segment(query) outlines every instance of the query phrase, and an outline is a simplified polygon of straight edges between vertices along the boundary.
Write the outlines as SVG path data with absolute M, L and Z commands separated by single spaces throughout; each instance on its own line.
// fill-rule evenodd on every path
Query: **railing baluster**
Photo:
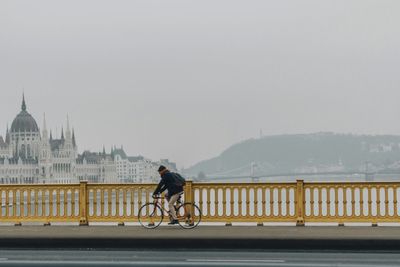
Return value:
M 222 212 L 221 216 L 225 217 L 226 215 L 227 217 L 227 209 L 226 211 L 227 205 L 227 194 L 226 196 L 227 187 L 223 186 L 225 187 L 222 187 Z
M 327 200 L 326 204 L 327 202 L 326 208 L 327 206 L 327 211 L 326 215 L 327 217 L 331 217 L 332 216 L 331 211 L 331 188 L 329 187 L 326 188 L 327 196 Z
M 234 188 L 232 187 L 230 187 L 230 194 L 229 192 L 230 196 L 230 217 L 234 217 Z
M 270 214 L 268 215 L 271 217 L 275 216 L 274 215 L 273 202 L 274 204 L 273 195 L 273 187 L 268 187 L 269 199 L 268 203 L 269 207 Z
M 266 187 L 262 187 L 261 190 L 261 212 L 260 216 L 267 216 L 266 209 Z
M 31 201 L 32 203 L 31 197 L 32 193 L 31 189 L 27 189 L 27 205 L 28 203 L 27 208 L 28 206 L 27 211 L 27 217 L 32 217 L 32 214 L 31 203 L 32 205 Z
M 310 190 L 310 215 L 311 217 L 315 217 L 315 207 L 314 192 L 314 187 L 311 187 Z
M 282 200 L 282 187 L 278 187 L 276 193 L 277 191 L 278 199 L 278 204 L 277 206 L 278 210 L 277 217 L 283 216 L 282 215 L 282 207 L 283 209 Z
M 347 195 L 347 188 L 345 185 L 343 188 L 343 217 L 344 217 L 348 216 L 347 209 L 347 202 L 348 204 Z
M 108 207 L 107 205 L 108 211 L 108 216 L 109 218 L 112 217 L 112 189 L 110 188 L 108 188 L 107 193 L 107 197 Z
M 260 217 L 259 214 L 258 215 L 260 201 L 259 200 L 259 186 L 257 186 L 253 189 L 254 195 L 253 193 L 254 201 L 254 216 L 256 217 Z
M 210 211 L 211 204 L 210 206 L 211 202 L 211 198 L 210 200 L 211 192 L 210 192 L 211 190 L 208 186 L 206 190 L 207 200 L 207 212 L 208 216 L 212 217 L 211 214 L 211 209 Z
M 378 217 L 382 216 L 381 211 L 381 204 L 380 206 L 381 201 L 380 186 L 377 186 L 376 191 L 376 199 L 377 213 L 377 217 Z
M 356 188 L 352 186 L 350 187 L 351 193 L 351 201 L 352 217 L 354 218 L 356 216 L 355 211 L 355 190 Z
M 142 202 L 142 187 L 139 187 L 137 190 L 137 196 L 138 202 L 137 200 L 138 208 L 138 212 L 141 207 L 143 203 Z
M 365 213 L 364 204 L 365 203 L 364 198 L 364 187 L 362 186 L 360 186 L 360 198 L 359 196 L 360 202 L 360 215 L 361 217 L 365 217 Z
M 136 189 L 135 191 L 132 187 L 132 189 L 130 189 L 130 206 L 131 216 L 136 218 L 135 213 L 135 199 Z
M 394 217 L 398 217 L 398 207 L 397 192 L 397 188 L 399 188 L 395 185 L 394 184 L 393 191 L 393 201 L 394 211 L 393 215 Z
M 93 188 L 93 215 L 94 217 L 98 217 L 99 216 L 98 207 L 98 188 L 94 187 L 96 188 Z
M 199 188 L 199 203 L 198 201 L 199 207 L 200 209 L 203 214 L 204 214 L 203 198 L 203 189 L 201 188 Z
M 149 199 L 149 192 L 147 188 L 146 187 L 144 191 L 145 193 L 145 201 L 147 204 L 150 200 Z M 147 206 L 147 214 L 149 214 L 149 206 Z
M 99 190 L 100 203 L 99 212 L 98 216 L 104 216 L 105 212 L 104 194 L 104 189 L 102 188 L 97 189 Z
M 367 187 L 368 204 L 368 217 L 372 218 L 372 187 L 370 186 Z
M 115 190 L 116 207 L 116 212 L 115 214 L 118 218 L 120 215 L 120 188 L 117 187 Z
M 318 216 L 321 217 L 322 217 L 322 206 L 323 202 L 322 199 L 322 195 L 323 187 L 317 187 L 318 193 Z
M 335 186 L 334 188 L 335 200 L 334 205 L 335 203 L 334 207 L 335 205 L 335 217 L 337 218 L 341 217 L 339 215 L 339 198 L 338 200 L 339 192 L 338 194 L 339 190 L 339 187 Z
M 238 217 L 242 217 L 242 208 L 243 204 L 242 193 L 242 187 L 238 186 Z
M 286 216 L 289 217 L 290 215 L 290 187 L 286 187 L 285 189 L 286 193 Z
M 218 187 L 214 189 L 214 217 L 218 217 L 219 210 L 219 206 L 218 191 L 219 190 Z
M 8 214 L 10 213 L 9 210 L 9 191 L 7 188 L 5 191 L 5 205 L 4 203 L 5 207 L 4 205 L 5 212 L 5 216 L 3 216 L 7 218 L 11 215 Z
M 41 215 L 44 217 L 45 217 L 47 213 L 46 212 L 46 191 L 44 188 L 41 192 L 41 199 L 42 211 Z M 24 195 L 20 196 L 22 204 L 21 202 L 21 213 L 22 215 L 22 210 L 23 204 L 22 206 L 23 201 L 23 196 Z M 20 194 L 22 193 L 23 194 L 21 191 Z
M 384 188 L 385 194 L 385 217 L 389 217 L 389 187 L 385 186 L 382 188 Z
M 16 189 L 14 189 L 12 190 L 13 198 L 13 202 L 12 206 L 13 212 L 13 216 L 14 218 L 18 217 L 16 215 L 17 207 L 16 209 L 17 204 L 16 197 Z
M 122 189 L 122 212 L 121 216 L 124 217 L 127 215 L 127 191 L 126 189 Z
M 58 217 L 61 216 L 61 198 L 60 196 L 61 192 L 60 188 L 57 188 L 56 190 L 56 194 L 57 198 L 56 199 L 57 203 L 56 207 L 57 205 L 57 210 L 56 212 Z
M 19 190 L 19 216 L 22 218 L 26 217 L 25 214 L 25 196 L 24 198 L 25 192 L 24 194 L 25 190 L 23 187 Z
M 39 207 L 39 197 L 38 199 L 39 190 L 37 189 L 34 190 L 35 194 L 35 209 L 34 207 L 35 211 L 35 217 L 39 217 L 39 211 L 38 213 Z

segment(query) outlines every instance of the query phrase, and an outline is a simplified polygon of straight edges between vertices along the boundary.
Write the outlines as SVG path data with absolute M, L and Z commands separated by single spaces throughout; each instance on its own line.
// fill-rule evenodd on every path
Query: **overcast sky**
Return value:
M 400 134 L 400 1 L 369 0 L 261 1 L 206 0 L 158 1 L 102 1 L 98 0 L 32 1 L 0 0 L 0 134 L 4 136 L 6 128 L 20 110 L 22 91 L 24 87 L 29 112 L 34 116 L 41 127 L 45 111 L 48 127 L 59 132 L 68 114 L 75 129 L 79 150 L 101 150 L 104 143 L 109 152 L 111 144 L 122 145 L 129 155 L 141 154 L 153 159 L 168 158 L 177 162 L 180 168 L 217 155 L 234 142 L 258 136 L 261 128 L 264 135 L 326 131 L 345 133 L 388 134 Z

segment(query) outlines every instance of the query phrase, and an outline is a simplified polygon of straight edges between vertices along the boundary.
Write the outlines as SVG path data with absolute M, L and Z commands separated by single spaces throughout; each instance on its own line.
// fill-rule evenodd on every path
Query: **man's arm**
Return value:
M 154 192 L 153 191 L 153 195 L 156 195 L 161 193 L 166 190 L 166 187 L 164 179 L 161 179 L 161 180 L 158 185 Z
M 164 184 L 160 189 L 159 191 L 162 192 L 164 192 L 167 188 L 166 184 Z

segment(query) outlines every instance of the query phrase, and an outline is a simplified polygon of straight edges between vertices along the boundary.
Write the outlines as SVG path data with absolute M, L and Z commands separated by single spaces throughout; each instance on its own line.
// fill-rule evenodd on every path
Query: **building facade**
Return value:
M 119 180 L 122 182 L 144 183 L 151 182 L 157 182 L 159 179 L 159 175 L 157 171 L 158 167 L 157 163 L 143 157 L 142 156 L 132 157 L 127 156 L 125 152 L 122 147 L 120 149 L 114 148 L 112 150 L 112 154 L 116 165 L 118 181 Z
M 43 120 L 43 127 L 40 131 L 35 119 L 28 112 L 24 97 L 23 98 L 20 113 L 16 116 L 11 125 L 10 129 L 7 128 L 5 139 L 0 136 L 0 183 L 69 183 L 75 183 L 81 180 L 87 180 L 93 182 L 116 182 L 116 172 L 115 165 L 111 156 L 106 154 L 85 152 L 79 156 L 74 130 L 71 131 L 68 119 L 66 130 L 62 130 L 60 138 L 53 138 L 52 133 L 49 134 L 46 125 L 46 119 Z
M 163 164 L 172 170 L 176 170 L 176 165 L 166 160 L 154 162 L 141 156 L 133 157 L 127 156 L 122 147 L 118 149 L 114 146 L 108 155 L 103 147 L 103 152 L 96 153 L 88 151 L 79 154 L 74 130 L 70 128 L 68 118 L 65 133 L 63 128 L 59 138 L 53 138 L 52 132 L 47 130 L 46 121 L 44 116 L 42 129 L 39 129 L 35 119 L 28 113 L 24 96 L 23 98 L 20 112 L 14 119 L 4 138 L 0 135 L 0 183 L 5 184 L 46 183 L 76 183 L 82 180 L 98 183 L 111 183 L 132 182 L 136 183 L 157 182 L 159 178 L 157 171 L 158 165 Z

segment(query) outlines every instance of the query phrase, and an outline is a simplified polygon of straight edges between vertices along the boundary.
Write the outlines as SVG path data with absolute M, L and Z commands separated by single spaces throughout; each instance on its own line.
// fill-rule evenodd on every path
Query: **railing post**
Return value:
M 79 225 L 82 226 L 88 226 L 88 209 L 87 184 L 89 182 L 85 181 L 81 181 L 80 183 L 79 200 L 79 208 L 80 220 Z
M 191 181 L 186 181 L 184 189 L 185 199 L 184 199 L 186 203 L 194 203 L 194 196 L 193 187 L 192 189 L 193 182 Z M 191 220 L 193 219 L 194 211 L 195 213 L 193 206 L 190 211 L 191 217 L 190 215 Z M 188 212 L 186 209 L 185 212 L 185 213 Z M 192 224 L 192 220 L 190 223 L 191 224 Z
M 296 218 L 297 216 L 296 222 L 296 226 L 303 226 L 305 225 L 304 216 L 305 207 L 304 202 L 304 180 L 297 180 L 296 191 Z
M 193 182 L 194 181 L 189 181 L 187 180 L 184 188 L 185 200 L 185 202 L 189 202 L 190 203 L 194 202 L 194 198 L 193 195 L 194 193 L 192 188 Z

